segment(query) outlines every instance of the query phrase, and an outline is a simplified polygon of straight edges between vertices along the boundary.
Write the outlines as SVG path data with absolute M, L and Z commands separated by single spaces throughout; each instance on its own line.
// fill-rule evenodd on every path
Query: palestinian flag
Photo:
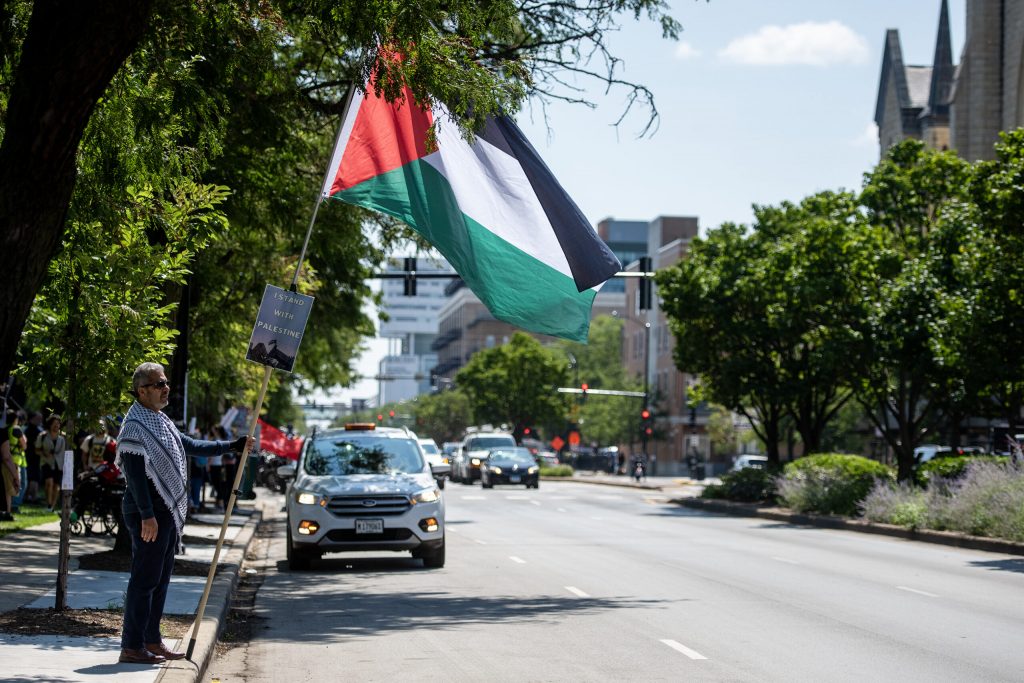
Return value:
M 408 90 L 404 101 L 391 104 L 370 92 L 355 92 L 326 176 L 323 195 L 399 217 L 439 250 L 495 317 L 524 329 L 586 343 L 591 309 L 598 288 L 622 266 L 599 237 L 512 120 L 504 116 L 491 118 L 471 145 L 463 139 L 457 126 L 441 106 L 431 112 L 415 106 Z M 427 150 L 428 129 L 437 120 L 436 149 Z

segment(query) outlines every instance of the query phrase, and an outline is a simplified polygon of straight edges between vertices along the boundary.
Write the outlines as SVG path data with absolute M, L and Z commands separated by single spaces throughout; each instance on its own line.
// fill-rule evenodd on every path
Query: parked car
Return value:
M 295 478 L 286 495 L 287 524 L 286 555 L 291 569 L 304 569 L 325 553 L 353 551 L 409 551 L 427 567 L 438 568 L 445 565 L 445 504 L 434 477 L 447 474 L 448 465 L 428 466 L 416 435 L 407 429 L 381 427 L 368 423 L 317 432 L 306 439 L 298 463 L 279 468 L 280 475 Z
M 557 453 L 553 451 L 540 451 L 533 455 L 538 465 L 549 467 L 553 467 L 559 465 L 560 463 Z
M 488 489 L 500 484 L 519 485 L 524 485 L 528 488 L 539 488 L 539 468 L 528 448 L 520 447 L 493 449 L 481 465 L 480 470 L 482 487 Z
M 472 484 L 480 479 L 480 467 L 483 460 L 487 458 L 491 450 L 497 448 L 517 448 L 516 442 L 511 434 L 498 432 L 475 432 L 466 436 L 451 466 L 451 479 L 465 484 Z
M 731 471 L 739 471 L 746 468 L 766 469 L 768 461 L 768 456 L 748 454 L 744 454 L 736 457 L 733 464 Z
M 914 449 L 914 459 L 916 464 L 921 464 L 938 457 L 961 456 L 968 456 L 985 455 L 985 450 L 979 447 L 965 446 L 952 447 L 950 446 L 930 444 L 923 444 Z

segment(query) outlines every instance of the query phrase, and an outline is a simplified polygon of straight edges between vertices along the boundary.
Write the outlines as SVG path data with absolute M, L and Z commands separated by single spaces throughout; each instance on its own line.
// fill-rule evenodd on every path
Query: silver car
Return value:
M 415 434 L 406 429 L 380 428 L 371 423 L 318 432 L 307 439 L 297 465 L 278 468 L 282 475 L 295 477 L 287 493 L 287 558 L 291 569 L 304 569 L 325 553 L 353 551 L 409 551 L 429 568 L 443 568 L 445 561 L 445 518 L 444 499 L 434 478 L 447 473 L 448 465 L 428 465 Z

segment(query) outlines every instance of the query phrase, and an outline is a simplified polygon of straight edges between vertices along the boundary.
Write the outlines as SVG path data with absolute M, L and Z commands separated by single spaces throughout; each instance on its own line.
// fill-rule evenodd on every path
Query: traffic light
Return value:
M 389 413 L 389 417 L 394 418 L 395 416 L 395 412 L 394 410 L 390 410 Z
M 646 437 L 653 435 L 653 416 L 651 412 L 648 408 L 644 408 L 641 412 L 641 434 Z
M 652 285 L 651 278 L 644 276 L 640 278 L 639 289 L 639 299 L 638 306 L 639 310 L 650 310 L 652 301 Z M 640 272 L 650 272 L 652 267 L 651 257 L 644 256 L 639 258 L 639 268 Z
M 404 268 L 405 272 L 403 282 L 403 292 L 404 296 L 416 296 L 416 281 L 415 277 L 416 265 L 416 257 L 406 257 L 404 260 Z
M 579 403 L 583 404 L 587 401 L 589 385 L 586 383 L 581 383 L 581 391 Z
M 525 427 L 523 432 L 525 436 L 529 436 L 531 434 L 531 430 L 529 427 Z
M 377 420 L 378 422 L 382 422 L 383 420 L 383 414 L 378 414 L 377 416 Z

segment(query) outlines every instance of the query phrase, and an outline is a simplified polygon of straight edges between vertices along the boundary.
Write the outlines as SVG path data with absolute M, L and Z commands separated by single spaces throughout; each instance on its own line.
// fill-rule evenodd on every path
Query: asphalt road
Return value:
M 542 482 L 540 490 L 451 485 L 447 488 L 447 566 L 431 571 L 405 555 L 329 555 L 309 572 L 289 572 L 284 561 L 283 526 L 254 567 L 264 578 L 255 605 L 263 618 L 250 643 L 214 660 L 206 677 L 223 681 L 392 681 L 408 679 L 460 681 L 1024 681 L 1024 559 L 849 532 L 800 527 L 769 521 L 716 515 L 676 507 L 662 493 L 564 482 Z

